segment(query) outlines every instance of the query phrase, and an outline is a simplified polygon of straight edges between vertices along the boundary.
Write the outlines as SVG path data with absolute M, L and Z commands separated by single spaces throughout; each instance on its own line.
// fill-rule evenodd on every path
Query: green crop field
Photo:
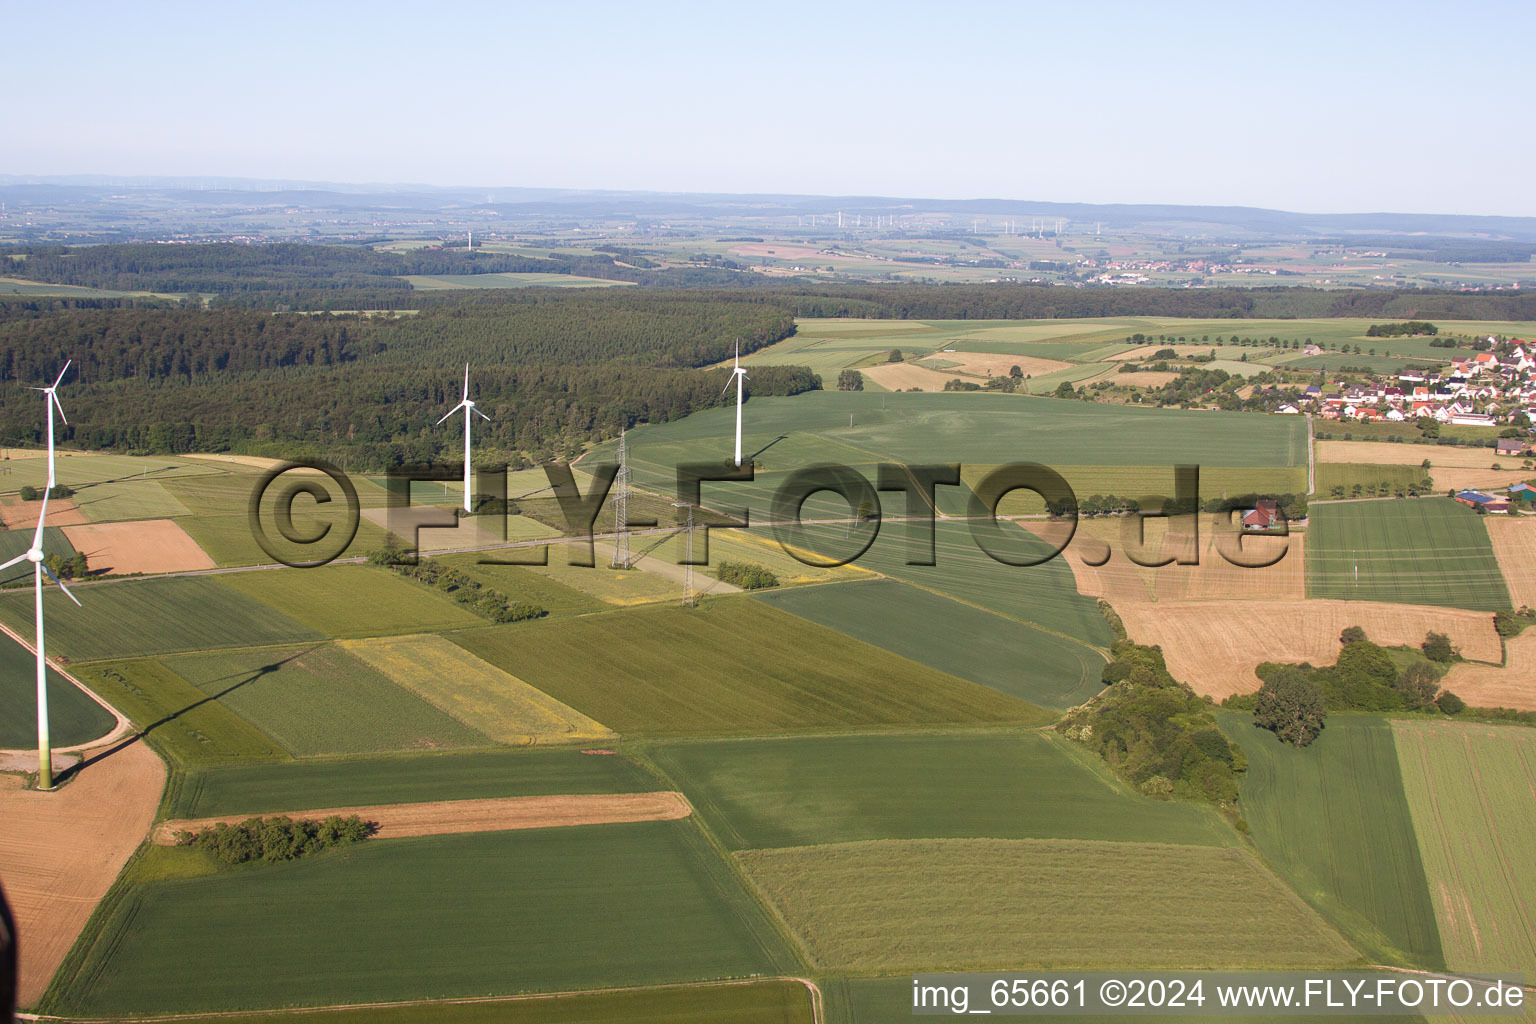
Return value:
M 173 775 L 162 805 L 163 817 L 182 818 L 237 814 L 257 814 L 299 809 L 523 796 L 649 792 L 657 789 L 656 780 L 640 771 L 631 760 L 619 755 L 587 755 L 571 749 L 509 750 L 425 753 L 213 767 Z
M 43 597 L 50 651 L 80 661 L 321 639 L 319 633 L 208 576 L 104 584 L 78 589 L 83 607 L 77 607 L 54 588 Z M 24 631 L 32 625 L 32 596 L 12 593 L 0 598 L 0 619 L 13 628 Z
M 434 560 L 463 571 L 486 586 L 504 593 L 513 600 L 535 604 L 546 609 L 552 617 L 606 610 L 609 606 L 590 594 L 557 581 L 553 573 L 541 573 L 538 567 L 485 563 L 481 559 L 508 557 L 503 552 L 470 552 L 435 556 Z M 558 546 L 551 550 L 549 561 L 560 563 L 565 556 Z M 572 569 L 572 573 L 586 570 Z M 560 566 L 552 566 L 557 572 Z
M 296 647 L 268 647 L 185 655 L 163 659 L 163 664 L 209 697 L 218 700 L 298 756 L 488 746 L 493 741 L 334 644 L 321 644 Z
M 722 842 L 731 849 L 786 847 L 871 839 L 946 838 L 1054 838 L 1206 845 L 1232 845 L 1237 836 L 1213 809 L 1192 803 L 1158 801 L 1133 793 L 1113 778 L 1100 762 L 1054 736 L 1032 732 L 933 735 L 881 735 L 672 742 L 647 748 L 653 761 L 687 797 Z
M 8 561 L 29 549 L 34 530 L 28 529 L 0 530 L 0 562 Z M 47 555 L 56 554 L 65 559 L 70 558 L 77 552 L 60 527 L 49 527 L 44 528 L 42 547 Z M 0 584 L 25 583 L 28 603 L 32 600 L 33 566 L 28 562 L 23 562 L 0 572 Z M 36 515 L 35 510 L 32 516 L 35 525 Z
M 1302 750 L 1279 742 L 1272 733 L 1256 729 L 1247 716 L 1219 710 L 1216 719 L 1229 738 L 1242 746 L 1250 764 L 1241 784 L 1241 803 L 1257 846 L 1269 863 L 1307 900 L 1375 961 L 1437 969 L 1445 967 L 1439 934 L 1398 763 L 1391 725 L 1382 718 L 1332 715 L 1320 737 Z
M 746 597 L 726 597 L 691 610 L 674 606 L 627 610 L 553 623 L 536 623 L 461 631 L 449 637 L 480 657 L 623 734 L 760 733 L 799 729 L 1041 722 L 1047 717 L 1038 708 L 881 650 Z
M 1139 500 L 1145 496 L 1161 495 L 1172 497 L 1174 489 L 1174 468 L 1168 465 L 1106 466 L 1052 465 L 1052 469 L 1064 478 L 1080 501 L 1095 495 L 1116 495 Z M 1240 467 L 1200 466 L 1198 492 L 1202 501 L 1218 497 L 1237 497 L 1253 493 L 1303 493 L 1306 489 L 1306 467 Z M 972 488 L 997 467 L 973 463 L 962 468 L 963 488 L 939 488 L 940 510 L 955 515 L 965 515 Z M 1004 499 L 999 512 L 1008 515 L 1039 515 L 1045 512 L 1044 500 L 1032 492 L 1021 490 L 1012 493 Z M 950 500 L 942 500 L 947 491 Z
M 79 490 L 86 497 L 93 486 L 114 483 L 163 481 L 167 479 L 203 475 L 223 471 L 171 456 L 86 455 L 60 451 L 56 456 L 55 473 L 57 482 Z M 44 458 L 9 460 L 10 471 L 4 478 L 4 490 L 13 491 L 26 484 L 40 488 L 46 484 L 47 464 Z
M 343 638 L 421 632 L 483 624 L 486 620 L 428 586 L 408 579 L 386 569 L 357 565 L 333 565 L 310 569 L 284 568 L 270 571 L 233 573 L 220 578 L 226 585 L 289 616 L 324 636 Z
M 1355 954 L 1340 936 L 1246 851 L 1230 848 L 1052 840 L 949 839 L 945 840 L 890 840 L 738 853 L 750 879 L 792 928 L 814 967 L 839 971 L 880 972 L 1017 968 L 1114 969 L 1329 966 L 1354 961 Z
M 98 662 L 72 668 L 78 677 L 130 719 L 152 745 L 180 767 L 288 759 L 289 754 L 277 742 L 228 708 L 153 659 Z
M 857 564 L 965 603 L 1106 649 L 1115 637 L 1093 599 L 1079 595 L 1071 569 L 1062 556 L 1034 566 L 1010 566 L 997 561 L 978 546 L 968 523 L 940 520 L 935 527 L 935 565 L 909 566 L 904 527 L 893 523 Z M 1000 527 L 1003 546 L 1011 556 L 1043 557 L 1052 546 L 1014 525 L 1005 523 Z
M 1431 478 L 1431 470 L 1409 465 L 1379 465 L 1359 463 L 1337 463 L 1319 462 L 1315 468 L 1315 492 L 1318 499 L 1358 497 L 1363 493 L 1370 494 L 1373 488 L 1387 487 L 1384 496 L 1406 493 L 1407 488 L 1419 485 L 1423 480 Z M 1343 488 L 1336 495 L 1335 488 Z
M 36 656 L 7 637 L 0 637 L 0 749 L 37 749 Z M 111 732 L 116 722 L 111 713 L 49 667 L 47 671 L 47 690 L 51 744 L 57 747 L 85 743 Z
M 1536 907 L 1536 731 L 1516 727 L 1402 720 L 1393 724 L 1399 761 L 1449 970 L 1475 973 L 1536 972 L 1536 929 L 1531 916 Z
M 82 1014 L 211 1011 L 630 986 L 779 973 L 795 964 L 761 911 L 686 821 L 505 832 L 379 841 L 290 864 L 265 865 L 135 887 L 99 919 L 101 927 L 78 947 L 78 971 L 65 970 L 45 1002 L 51 1012 Z
M 1510 596 L 1481 518 L 1473 510 L 1445 497 L 1317 504 L 1311 507 L 1306 548 L 1306 589 L 1308 597 L 1434 605 L 1493 611 L 1511 607 Z
M 1106 662 L 1100 653 L 1082 644 L 896 580 L 875 580 L 762 594 L 760 600 L 881 648 L 1042 707 L 1064 709 L 1081 703 L 1102 689 L 1100 676 Z
M 85 485 L 78 488 L 72 500 L 91 522 L 99 522 L 176 517 L 190 514 L 189 509 L 176 498 L 160 480 L 148 479 L 142 481 L 130 480 Z
M 565 274 L 532 272 L 528 273 L 473 274 L 467 275 L 409 275 L 405 278 L 416 288 L 426 290 L 477 288 L 508 288 L 541 287 L 571 288 L 629 286 L 635 282 L 592 278 Z
M 466 1002 L 437 1002 L 392 1006 L 283 1012 L 280 1019 L 287 1024 L 592 1024 L 599 1021 L 629 1021 L 646 1024 L 816 1024 L 809 990 L 802 982 L 786 979 L 590 992 Z M 272 1014 L 234 1015 L 181 1018 L 189 1024 L 271 1024 Z
M 261 548 L 254 538 L 246 513 L 235 515 L 217 515 L 201 514 L 181 518 L 177 522 L 220 567 L 228 567 L 273 564 L 274 559 Z M 351 543 L 338 557 L 361 557 L 385 545 L 385 531 L 365 517 L 360 519 L 356 533 Z M 333 529 L 341 529 L 343 516 L 340 509 L 328 509 L 324 515 L 303 520 L 300 530 L 315 531 L 321 524 L 330 523 Z M 312 551 L 284 544 L 280 536 L 268 528 L 277 552 L 296 561 L 314 556 Z M 302 516 L 295 514 L 296 524 Z

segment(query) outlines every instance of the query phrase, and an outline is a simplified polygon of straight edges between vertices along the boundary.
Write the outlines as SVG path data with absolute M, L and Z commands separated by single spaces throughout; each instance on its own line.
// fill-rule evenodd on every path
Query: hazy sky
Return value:
M 463 3 L 28 3 L 0 0 L 7 39 L 0 80 L 7 124 L 0 141 L 0 174 L 216 175 L 374 182 L 1249 205 L 1317 212 L 1390 211 L 1536 215 L 1536 133 L 1531 130 L 1530 44 L 1536 36 L 1536 3 L 1194 3 L 1094 2 L 873 4 Z

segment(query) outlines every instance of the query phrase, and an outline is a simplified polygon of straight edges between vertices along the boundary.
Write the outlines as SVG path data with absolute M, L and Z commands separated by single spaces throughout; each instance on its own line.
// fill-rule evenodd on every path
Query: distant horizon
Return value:
M 39 174 L 0 172 L 0 187 L 36 185 L 67 187 L 199 188 L 211 184 L 230 191 L 268 192 L 289 191 L 344 191 L 356 194 L 390 194 L 415 190 L 449 192 L 541 192 L 574 195 L 766 197 L 820 200 L 1025 204 L 1114 208 L 1167 208 L 1197 210 L 1237 210 L 1319 217 L 1418 217 L 1503 218 L 1536 221 L 1536 215 L 1438 210 L 1370 209 L 1324 210 L 1290 208 L 1246 203 L 1155 201 L 1091 201 L 1067 199 L 1019 198 L 1000 195 L 903 195 L 869 192 L 742 191 L 717 189 L 585 187 L 554 185 L 464 183 L 445 184 L 422 181 L 368 181 L 313 178 L 260 177 L 252 175 L 76 172 Z M 516 200 L 487 199 L 492 204 Z

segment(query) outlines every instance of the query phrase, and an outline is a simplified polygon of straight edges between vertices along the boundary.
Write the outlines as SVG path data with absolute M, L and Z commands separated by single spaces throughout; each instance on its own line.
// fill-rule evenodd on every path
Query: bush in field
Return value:
M 1454 656 L 1454 650 L 1446 634 L 1431 631 L 1426 636 L 1421 648 L 1426 657 L 1435 662 L 1443 663 L 1451 661 Z
M 746 590 L 768 588 L 778 586 L 779 582 L 777 576 L 765 567 L 754 563 L 726 561 L 722 561 L 717 568 L 717 578 L 722 582 L 737 586 Z
M 1346 645 L 1354 643 L 1365 642 L 1367 637 L 1362 627 L 1358 626 L 1346 627 L 1341 633 L 1340 638 L 1340 643 Z
M 1260 690 L 1253 718 L 1256 725 L 1274 731 L 1279 739 L 1299 747 L 1309 745 L 1323 729 L 1326 715 L 1322 690 L 1298 669 L 1291 667 L 1289 671 L 1280 672 L 1276 678 L 1266 681 Z
M 487 587 L 468 574 L 430 559 L 420 559 L 414 564 L 405 564 L 402 553 L 395 549 L 384 549 L 370 554 L 370 561 L 443 592 L 459 604 L 496 623 L 526 621 L 548 615 L 547 610 L 535 604 L 514 601 L 505 594 Z
M 1444 691 L 1435 702 L 1442 712 L 1448 715 L 1458 715 L 1466 709 L 1467 705 L 1460 697 L 1449 691 Z
M 1231 807 L 1237 799 L 1237 775 L 1247 767 L 1241 750 L 1228 742 L 1217 728 L 1207 702 L 1169 674 L 1160 649 L 1122 641 L 1111 648 L 1115 658 L 1102 672 L 1108 689 L 1068 714 L 1056 727 L 1067 737 L 1090 747 L 1140 791 L 1153 797 L 1189 797 Z
M 376 822 L 366 821 L 355 815 L 344 817 L 333 815 L 321 820 L 309 819 L 294 820 L 286 816 L 266 818 L 253 817 L 236 824 L 220 823 L 195 831 L 178 831 L 175 836 L 177 845 L 204 849 L 224 863 L 235 864 L 258 860 L 273 862 L 293 860 L 318 853 L 326 849 L 362 841 L 371 837 L 379 830 Z
M 1435 700 L 1440 688 L 1438 671 L 1431 665 L 1422 661 L 1410 665 L 1395 682 L 1394 686 L 1403 696 L 1405 703 L 1414 710 L 1427 710 L 1435 706 Z
M 22 501 L 34 501 L 39 499 L 40 495 L 39 491 L 34 487 L 30 485 L 22 485 L 19 489 L 19 496 Z
M 839 374 L 837 381 L 837 389 L 841 391 L 864 391 L 864 386 L 863 376 L 859 371 L 851 369 L 844 369 Z
M 1494 614 L 1494 625 L 1497 633 L 1502 637 L 1507 638 L 1519 635 L 1526 628 L 1536 621 L 1536 612 L 1528 607 L 1523 607 L 1518 611 L 1502 611 Z

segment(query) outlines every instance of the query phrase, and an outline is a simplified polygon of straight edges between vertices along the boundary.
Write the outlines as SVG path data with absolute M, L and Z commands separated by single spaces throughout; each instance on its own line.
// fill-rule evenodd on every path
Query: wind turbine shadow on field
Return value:
M 240 679 L 217 693 L 210 694 L 147 725 L 111 747 L 60 772 L 55 781 L 61 782 L 88 767 L 101 761 L 141 740 L 146 740 L 148 735 L 155 730 L 206 704 L 217 700 L 268 675 L 276 673 L 282 666 L 313 652 L 323 645 L 318 644 L 281 660 L 262 666 L 250 674 L 241 673 L 212 680 L 214 684 L 233 679 Z
M 761 448 L 747 457 L 747 461 L 755 461 L 757 457 L 781 441 L 787 439 L 789 435 L 780 435 L 766 444 Z

